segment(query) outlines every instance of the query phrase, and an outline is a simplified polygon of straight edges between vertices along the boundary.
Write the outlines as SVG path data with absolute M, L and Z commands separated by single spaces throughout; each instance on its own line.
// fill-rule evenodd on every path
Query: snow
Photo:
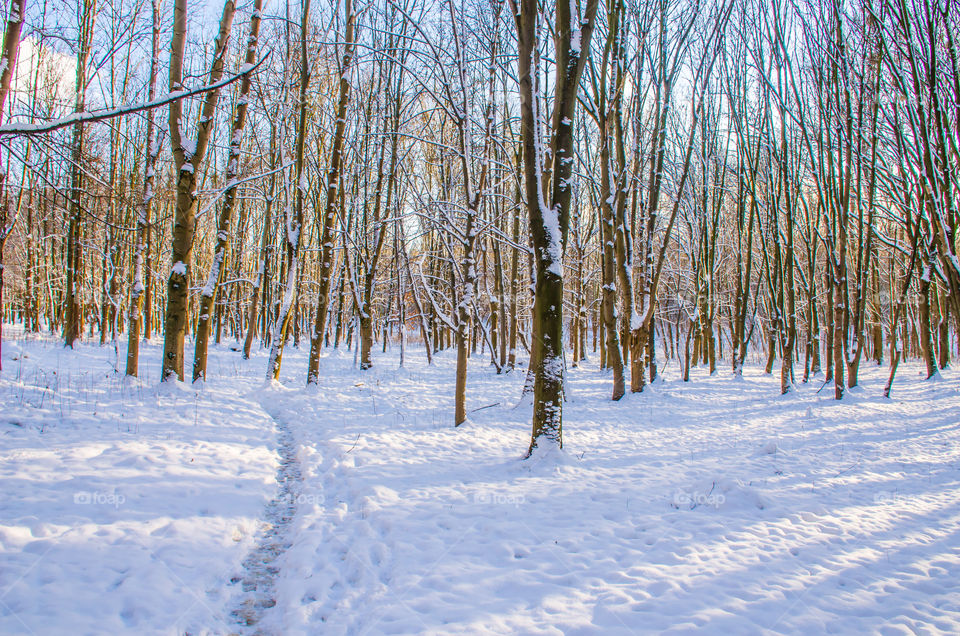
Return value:
M 0 395 L 0 479 L 5 485 L 0 515 L 0 634 L 182 633 L 196 625 L 224 634 L 230 625 L 226 609 L 233 596 L 228 577 L 254 543 L 264 503 L 274 489 L 273 433 L 254 395 L 244 396 L 255 384 L 237 376 L 230 362 L 217 357 L 218 378 L 201 389 L 159 387 L 160 344 L 141 346 L 142 380 L 128 381 L 113 371 L 112 349 L 80 344 L 74 354 L 50 341 L 4 342 Z M 5 337 L 17 329 L 4 325 Z
M 172 265 L 171 269 L 171 273 L 181 276 L 186 276 L 187 272 L 187 267 L 182 261 L 178 261 Z
M 266 352 L 245 361 L 227 346 L 211 346 L 208 381 L 200 387 L 159 385 L 159 341 L 140 346 L 144 378 L 131 381 L 114 372 L 115 350 L 82 344 L 73 353 L 54 338 L 25 339 L 17 327 L 5 326 L 4 369 L 0 378 L 0 477 L 5 485 L 0 517 L 0 633 L 151 633 L 380 634 L 384 633 L 617 634 L 677 632 L 792 633 L 960 632 L 959 374 L 947 369 L 939 382 L 923 382 L 916 361 L 901 364 L 891 401 L 881 397 L 887 368 L 863 364 L 860 386 L 838 404 L 815 381 L 780 397 L 778 374 L 764 376 L 754 360 L 742 377 L 693 369 L 688 384 L 669 363 L 664 379 L 615 403 L 609 400 L 610 378 L 591 361 L 565 371 L 564 447 L 521 460 L 530 438 L 530 401 L 519 403 L 525 372 L 497 375 L 481 354 L 470 357 L 467 425 L 452 428 L 455 350 L 436 352 L 432 367 L 413 346 L 398 369 L 398 350 L 375 356 L 373 369 L 360 373 L 346 349 L 322 353 L 320 387 L 304 389 L 306 350 L 287 349 L 279 383 L 263 384 Z
M 189 138 L 181 133 L 182 142 L 180 143 L 188 162 L 191 161 L 197 150 L 197 138 Z
M 569 0 L 570 26 L 570 49 L 572 54 L 579 56 L 582 51 L 582 33 L 580 29 L 580 13 L 578 3 L 574 0 Z
M 201 295 L 208 298 L 213 298 L 215 288 L 221 272 L 224 255 L 223 250 L 218 250 L 214 255 L 213 263 L 208 274 L 207 280 L 201 291 Z M 225 240 L 225 236 L 220 240 Z
M 543 223 L 545 231 L 546 249 L 549 255 L 549 263 L 547 270 L 559 278 L 562 278 L 562 272 L 563 262 L 561 244 L 561 240 L 562 236 L 560 230 L 558 212 L 556 208 L 549 208 L 544 206 L 542 209 Z

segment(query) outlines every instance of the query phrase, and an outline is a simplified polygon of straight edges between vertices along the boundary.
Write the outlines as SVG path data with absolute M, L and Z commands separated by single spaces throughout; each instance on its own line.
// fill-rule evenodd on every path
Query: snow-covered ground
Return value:
M 563 451 L 520 460 L 529 440 L 529 405 L 519 403 L 523 372 L 498 376 L 480 354 L 471 359 L 467 425 L 452 428 L 454 354 L 440 352 L 431 368 L 413 348 L 400 369 L 396 350 L 377 356 L 371 371 L 355 370 L 352 351 L 326 353 L 319 390 L 304 390 L 305 354 L 291 349 L 285 354 L 281 384 L 263 385 L 264 355 L 245 362 L 225 345 L 211 350 L 210 380 L 201 386 L 158 387 L 158 346 L 143 347 L 144 378 L 129 382 L 116 373 L 114 349 L 87 344 L 66 352 L 52 339 L 24 340 L 17 328 L 5 327 L 0 398 L 0 627 L 2 634 L 320 634 L 468 634 L 827 633 L 960 633 L 960 375 L 947 370 L 940 380 L 922 382 L 915 364 L 902 366 L 891 400 L 880 397 L 887 369 L 864 365 L 861 387 L 837 404 L 821 379 L 780 397 L 778 380 L 752 367 L 737 381 L 724 366 L 713 378 L 696 369 L 689 384 L 678 380 L 675 365 L 666 365 L 664 381 L 614 404 L 608 400 L 610 379 L 592 364 L 569 371 Z

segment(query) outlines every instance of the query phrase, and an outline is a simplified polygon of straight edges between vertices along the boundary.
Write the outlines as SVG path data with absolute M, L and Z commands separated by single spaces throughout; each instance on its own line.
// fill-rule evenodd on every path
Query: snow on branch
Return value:
M 256 70 L 270 57 L 268 52 L 253 66 L 245 64 L 241 66 L 240 72 L 205 86 L 175 91 L 149 101 L 132 103 L 114 107 L 75 113 L 43 123 L 11 123 L 0 125 L 0 137 L 11 136 L 26 136 L 43 134 L 78 124 L 107 120 L 160 107 L 175 101 L 221 88 L 242 79 Z

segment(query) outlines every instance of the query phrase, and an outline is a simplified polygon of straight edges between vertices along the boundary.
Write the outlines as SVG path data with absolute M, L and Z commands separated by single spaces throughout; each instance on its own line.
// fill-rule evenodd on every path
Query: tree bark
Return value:
M 235 109 L 225 177 L 226 184 L 217 225 L 217 241 L 214 251 L 213 260 L 205 286 L 201 293 L 199 316 L 195 337 L 195 348 L 193 370 L 193 381 L 206 379 L 208 344 L 211 328 L 211 319 L 218 296 L 226 257 L 229 250 L 233 210 L 237 201 L 237 179 L 240 173 L 240 157 L 252 76 L 248 73 L 243 76 Z M 256 61 L 263 0 L 255 0 L 249 28 L 243 68 L 251 69 Z M 298 153 L 302 154 L 302 148 L 298 147 Z
M 67 241 L 67 275 L 65 308 L 64 335 L 65 346 L 73 347 L 75 341 L 81 336 L 82 326 L 81 286 L 84 279 L 81 241 L 83 214 L 81 199 L 83 191 L 83 123 L 77 122 L 73 128 L 71 159 L 70 217 Z M 94 25 L 97 13 L 96 0 L 82 0 L 78 40 L 79 48 L 76 62 L 75 85 L 75 112 L 84 112 L 87 78 L 87 66 L 89 58 Z
M 207 92 L 199 117 L 196 138 L 193 144 L 182 137 L 183 108 L 180 100 L 171 102 L 169 108 L 169 134 L 177 173 L 175 210 L 170 273 L 167 282 L 167 301 L 164 323 L 164 347 L 162 369 L 162 380 L 183 379 L 184 338 L 188 327 L 189 277 L 195 229 L 197 172 L 202 168 L 219 98 L 219 88 Z M 182 86 L 187 16 L 187 0 L 174 0 L 174 32 L 171 44 L 170 69 L 170 92 L 177 91 Z M 209 79 L 210 84 L 219 81 L 223 73 L 227 48 L 235 10 L 234 0 L 226 0 L 221 17 L 219 32 L 215 44 Z
M 533 330 L 535 355 L 531 357 L 531 366 L 535 375 L 532 431 L 528 457 L 543 443 L 562 447 L 563 352 L 563 252 L 569 220 L 572 185 L 574 140 L 573 129 L 579 82 L 589 52 L 598 4 L 597 0 L 588 0 L 582 18 L 577 2 L 559 2 L 556 9 L 555 37 L 556 73 L 551 145 L 550 196 L 547 204 L 543 133 L 541 129 L 539 86 L 534 83 L 537 75 L 538 7 L 536 0 L 512 0 L 519 41 L 518 79 L 520 87 L 522 132 L 526 202 L 529 213 L 536 275 Z
M 127 356 L 125 373 L 129 376 L 137 376 L 139 372 L 139 345 L 142 328 L 145 293 L 143 278 L 145 263 L 145 253 L 152 216 L 156 164 L 160 148 L 155 121 L 155 111 L 151 108 L 146 115 L 146 138 L 144 152 L 144 181 L 141 203 L 137 211 L 137 228 L 133 262 L 132 285 L 130 300 Z M 160 25 L 159 0 L 151 0 L 152 16 L 151 62 L 148 89 L 148 100 L 155 100 L 159 67 Z
M 12 0 L 3 42 L 3 48 L 0 58 L 2 69 L 0 73 L 0 124 L 2 124 L 7 98 L 10 91 L 12 78 L 16 68 L 26 0 Z M 16 219 L 16 210 L 9 205 L 5 188 L 9 167 L 7 158 L 0 148 L 0 204 L 2 211 L 0 218 L 0 313 L 3 307 L 4 261 L 3 255 L 6 242 L 12 232 Z M 0 318 L 0 354 L 2 354 L 2 318 Z M 2 355 L 0 355 L 0 370 L 2 370 Z
M 304 203 L 307 187 L 305 172 L 305 147 L 307 131 L 307 94 L 310 78 L 310 71 L 308 55 L 308 37 L 310 6 L 310 0 L 303 0 L 301 7 L 300 73 L 298 101 L 298 121 L 293 189 L 295 210 L 291 213 L 289 204 L 284 208 L 285 280 L 284 294 L 272 330 L 272 343 L 268 361 L 266 377 L 267 381 L 277 381 L 281 370 L 282 356 L 299 287 L 300 265 L 300 250 L 304 220 Z
M 343 57 L 340 69 L 340 77 L 336 124 L 327 178 L 326 204 L 324 211 L 321 238 L 321 262 L 318 300 L 314 328 L 312 333 L 306 382 L 309 385 L 318 383 L 319 371 L 319 354 L 322 347 L 328 311 L 331 271 L 333 263 L 333 235 L 337 203 L 342 199 L 339 195 L 342 154 L 346 124 L 346 112 L 350 97 L 350 85 L 348 77 L 355 48 L 354 34 L 356 17 L 352 0 L 344 0 L 345 28 Z

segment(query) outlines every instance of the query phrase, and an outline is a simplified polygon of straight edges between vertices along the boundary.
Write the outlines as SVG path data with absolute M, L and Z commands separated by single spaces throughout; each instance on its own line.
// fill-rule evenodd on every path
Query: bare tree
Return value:
M 217 242 L 211 267 L 201 295 L 199 318 L 196 333 L 193 372 L 193 381 L 206 378 L 208 340 L 210 335 L 213 309 L 219 290 L 224 269 L 224 263 L 230 243 L 232 214 L 237 200 L 238 180 L 241 149 L 248 108 L 251 83 L 251 71 L 256 61 L 263 0 L 255 0 L 250 22 L 242 71 L 247 71 L 242 80 L 238 99 L 234 112 L 226 173 L 226 186 L 217 224 Z M 302 149 L 298 147 L 298 153 L 302 156 Z
M 4 37 L 3 50 L 0 54 L 0 65 L 3 69 L 0 73 L 0 124 L 3 124 L 3 116 L 10 90 L 12 78 L 16 69 L 20 40 L 20 36 L 24 20 L 25 0 L 12 0 Z M 4 248 L 16 221 L 16 210 L 11 204 L 11 200 L 6 192 L 6 186 L 9 167 L 8 159 L 0 148 L 0 208 L 3 212 L 0 216 L 0 311 L 2 311 L 3 303 L 4 264 L 3 259 Z M 0 348 L 2 348 L 2 320 L 0 320 Z M 0 370 L 2 370 L 2 361 L 0 361 Z M 6 205 L 1 204 L 6 200 Z
M 319 356 L 326 327 L 333 260 L 333 233 L 335 228 L 337 207 L 341 199 L 341 180 L 340 176 L 343 166 L 343 150 L 346 128 L 346 116 L 350 98 L 350 84 L 349 77 L 355 50 L 356 15 L 352 0 L 344 0 L 344 41 L 338 91 L 334 137 L 331 148 L 330 159 L 326 181 L 326 196 L 320 241 L 321 255 L 321 263 L 318 298 L 314 327 L 311 337 L 311 347 L 308 360 L 307 385 L 317 384 L 319 371 Z
M 300 65 L 298 107 L 298 123 L 295 153 L 294 182 L 294 192 L 295 210 L 288 204 L 284 209 L 284 243 L 286 248 L 285 255 L 285 282 L 282 300 L 271 331 L 273 340 L 269 355 L 266 378 L 275 381 L 279 379 L 283 350 L 287 339 L 293 305 L 298 291 L 298 277 L 300 273 L 300 252 L 304 219 L 304 202 L 307 192 L 307 183 L 305 169 L 305 149 L 309 112 L 308 114 L 307 94 L 310 81 L 310 67 L 307 44 L 310 12 L 310 0 L 303 0 L 301 5 L 300 42 Z
M 197 196 L 196 191 L 198 171 L 202 168 L 219 98 L 219 87 L 206 93 L 197 123 L 196 137 L 190 140 L 183 129 L 183 105 L 181 101 L 170 102 L 169 111 L 169 135 L 177 172 L 176 200 L 171 258 L 172 264 L 167 283 L 167 303 L 164 321 L 164 344 L 162 374 L 164 380 L 175 378 L 183 379 L 183 347 L 188 318 L 187 306 L 190 265 L 195 231 Z M 179 90 L 182 84 L 185 46 L 187 9 L 186 0 L 174 0 L 174 31 L 171 45 L 170 68 L 170 92 Z M 219 32 L 215 42 L 208 84 L 214 84 L 222 77 L 235 7 L 233 0 L 226 0 L 221 17 Z
M 534 256 L 536 279 L 533 324 L 534 351 L 529 362 L 535 376 L 532 433 L 528 456 L 543 442 L 562 447 L 563 351 L 563 251 L 569 225 L 574 153 L 573 125 L 581 76 L 588 56 L 599 2 L 588 0 L 582 13 L 578 2 L 561 0 L 557 3 L 554 30 L 556 68 L 553 114 L 549 127 L 550 153 L 547 158 L 538 72 L 539 60 L 540 15 L 536 0 L 510 0 L 516 20 L 518 37 L 518 79 L 520 90 L 525 192 Z
M 143 318 L 143 306 L 145 298 L 144 273 L 148 235 L 150 231 L 155 193 L 156 167 L 160 149 L 159 136 L 156 129 L 155 110 L 147 111 L 145 146 L 143 152 L 144 162 L 143 192 L 140 206 L 137 212 L 137 225 L 133 263 L 132 286 L 130 297 L 126 375 L 137 376 L 139 371 L 139 343 Z M 151 41 L 151 60 L 147 99 L 151 101 L 155 99 L 159 65 L 160 27 L 159 0 L 152 0 Z

